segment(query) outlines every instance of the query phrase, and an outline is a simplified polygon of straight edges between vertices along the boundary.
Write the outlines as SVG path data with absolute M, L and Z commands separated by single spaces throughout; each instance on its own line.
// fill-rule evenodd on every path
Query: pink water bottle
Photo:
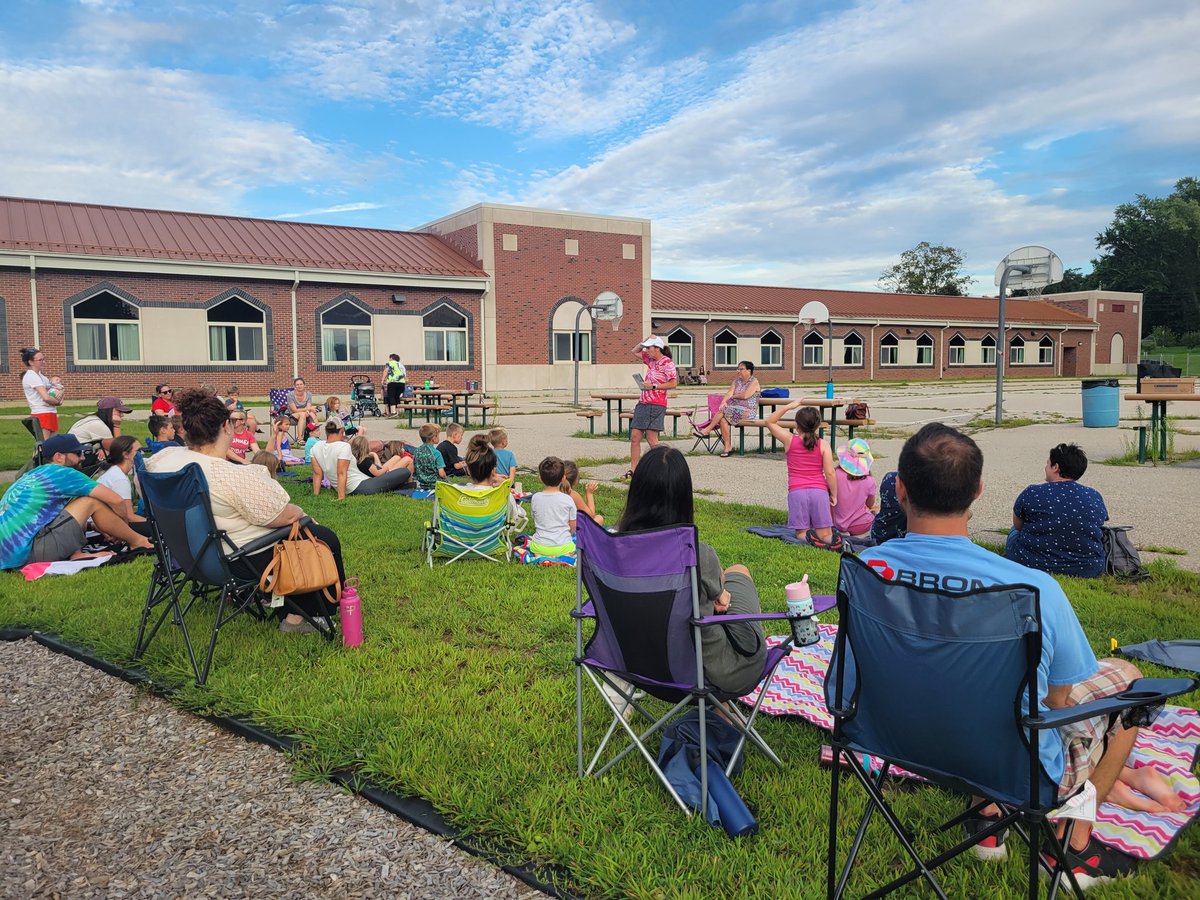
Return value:
M 340 615 L 344 646 L 357 647 L 361 645 L 363 641 L 362 611 L 360 598 L 357 590 L 358 582 L 357 578 L 351 578 L 346 580 L 343 586 L 340 608 Z
M 794 646 L 805 646 L 818 643 L 820 639 L 814 605 L 807 573 L 801 581 L 786 585 L 785 590 L 787 613 L 793 636 Z

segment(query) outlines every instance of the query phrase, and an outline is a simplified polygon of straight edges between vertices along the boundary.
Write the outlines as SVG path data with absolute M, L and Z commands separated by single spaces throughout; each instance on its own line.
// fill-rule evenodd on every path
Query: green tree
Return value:
M 903 252 L 898 263 L 883 271 L 878 280 L 878 285 L 885 290 L 898 293 L 933 294 L 963 296 L 972 282 L 972 277 L 963 273 L 964 261 L 960 251 L 952 247 L 931 244 L 923 241 L 911 249 Z
M 1097 288 L 1097 280 L 1094 272 L 1085 276 L 1080 269 L 1076 268 L 1064 269 L 1063 279 L 1059 282 L 1045 287 L 1041 293 L 1045 295 L 1065 293 L 1079 291 L 1093 290 Z M 1027 290 L 1014 290 L 1012 296 L 1027 296 Z
M 1118 206 L 1108 227 L 1097 236 L 1097 245 L 1104 253 L 1093 262 L 1096 283 L 1104 289 L 1140 292 L 1144 294 L 1143 330 L 1147 334 L 1157 325 L 1166 325 L 1177 330 L 1200 329 L 1200 181 L 1190 176 L 1178 180 L 1172 194 L 1164 198 L 1152 198 L 1138 194 L 1136 201 Z

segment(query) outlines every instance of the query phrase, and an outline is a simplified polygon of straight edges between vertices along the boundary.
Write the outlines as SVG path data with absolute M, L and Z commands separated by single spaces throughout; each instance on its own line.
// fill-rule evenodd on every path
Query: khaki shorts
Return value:
M 1067 796 L 1091 776 L 1102 758 L 1110 738 L 1122 728 L 1120 717 L 1109 727 L 1109 716 L 1099 716 L 1063 726 L 1059 729 L 1064 744 L 1065 770 L 1059 786 L 1059 796 Z M 1100 660 L 1098 671 L 1091 677 L 1074 685 L 1069 694 L 1069 705 L 1079 705 L 1118 693 L 1128 688 L 1132 679 L 1123 662 L 1118 660 Z
M 85 533 L 75 518 L 64 508 L 55 518 L 36 533 L 33 539 L 27 563 L 48 562 L 67 560 L 76 552 L 82 549 L 86 542 Z

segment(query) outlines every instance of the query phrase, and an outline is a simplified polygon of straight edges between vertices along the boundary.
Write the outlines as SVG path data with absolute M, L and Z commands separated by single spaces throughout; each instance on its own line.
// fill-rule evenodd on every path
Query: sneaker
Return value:
M 280 622 L 279 629 L 280 633 L 303 634 L 317 633 L 319 630 L 318 625 L 322 629 L 328 629 L 328 620 L 323 617 L 314 617 L 313 623 L 303 619 L 299 622 L 295 623 L 290 623 L 285 619 Z
M 978 842 L 970 848 L 972 853 L 978 858 L 985 861 L 1004 861 L 1007 857 L 1007 851 L 1005 841 L 1008 829 L 1006 828 Z M 968 837 L 974 837 L 996 821 L 999 816 L 986 816 L 978 815 L 964 820 L 963 827 Z
M 1067 863 L 1080 887 L 1085 890 L 1097 884 L 1109 881 L 1115 878 L 1135 874 L 1138 860 L 1108 846 L 1091 837 L 1086 847 L 1081 850 L 1074 850 L 1068 846 L 1064 848 Z M 1040 868 L 1042 875 L 1047 877 L 1058 870 L 1058 864 L 1049 848 L 1043 845 L 1042 858 L 1050 872 L 1044 868 Z
M 835 531 L 829 541 L 825 541 L 819 537 L 814 529 L 809 529 L 806 533 L 806 539 L 807 543 L 819 549 L 823 549 L 835 551 L 841 551 L 843 548 L 843 540 L 840 534 Z

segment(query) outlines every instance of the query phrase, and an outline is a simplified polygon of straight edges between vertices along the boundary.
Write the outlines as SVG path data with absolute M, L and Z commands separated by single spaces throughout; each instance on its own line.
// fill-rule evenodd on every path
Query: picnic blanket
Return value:
M 784 542 L 804 546 L 811 546 L 808 542 L 797 538 L 794 529 L 786 525 L 772 525 L 768 526 L 748 526 L 741 530 L 769 539 L 778 539 Z M 854 538 L 843 533 L 843 551 L 854 553 L 875 545 L 869 538 Z
M 1100 805 L 1093 834 L 1101 841 L 1133 857 L 1145 860 L 1154 859 L 1167 851 L 1182 831 L 1200 812 L 1200 782 L 1192 771 L 1200 746 L 1200 716 L 1195 709 L 1166 705 L 1152 727 L 1141 729 L 1127 764 L 1134 767 L 1153 765 L 1187 803 L 1186 812 L 1174 814 L 1155 814 L 1133 811 L 1108 802 Z M 825 704 L 823 686 L 837 630 L 837 625 L 819 624 L 821 639 L 818 644 L 797 648 L 781 662 L 769 684 L 760 711 L 772 715 L 797 715 L 826 730 L 832 729 L 832 718 Z M 740 699 L 747 704 L 753 704 L 758 698 L 758 690 Z M 768 636 L 768 643 L 778 643 L 781 638 Z
M 514 543 L 513 556 L 520 562 L 524 564 L 548 566 L 561 566 L 574 567 L 576 563 L 576 554 L 566 554 L 554 556 L 547 556 L 533 552 L 530 548 L 530 534 L 519 535 Z

